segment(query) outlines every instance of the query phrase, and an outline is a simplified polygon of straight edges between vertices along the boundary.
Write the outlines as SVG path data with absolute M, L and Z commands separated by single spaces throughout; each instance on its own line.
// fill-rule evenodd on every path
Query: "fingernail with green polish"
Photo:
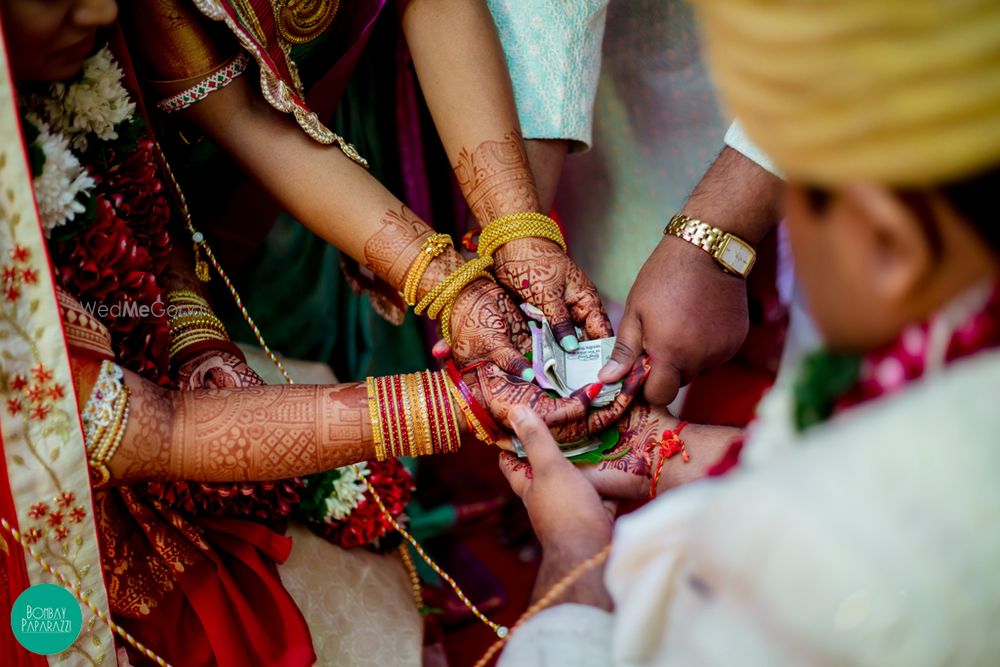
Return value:
M 564 350 L 571 352 L 575 351 L 579 348 L 579 344 L 578 340 L 575 335 L 570 334 L 564 337 L 560 340 L 560 344 Z
M 533 381 L 535 377 L 535 371 L 531 368 L 527 368 L 522 371 L 520 375 L 521 379 L 527 382 Z

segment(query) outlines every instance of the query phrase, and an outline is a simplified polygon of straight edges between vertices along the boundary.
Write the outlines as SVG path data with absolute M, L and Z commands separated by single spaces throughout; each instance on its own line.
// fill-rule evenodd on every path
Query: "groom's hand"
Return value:
M 629 294 L 612 357 L 598 377 L 605 383 L 617 381 L 632 365 L 636 357 L 644 351 L 651 356 L 652 369 L 643 394 L 650 403 L 664 405 L 673 400 L 679 388 L 688 382 L 703 369 L 727 360 L 739 349 L 749 329 L 745 280 L 724 273 L 707 253 L 680 238 L 665 236 L 643 267 Z
M 748 325 L 746 286 L 743 279 L 724 273 L 708 253 L 680 238 L 665 236 L 643 267 L 629 295 L 612 358 L 599 375 L 601 382 L 609 383 L 621 378 L 641 352 L 646 351 L 652 359 L 652 370 L 643 395 L 650 403 L 663 405 L 673 400 L 679 388 L 705 368 L 721 363 L 736 353 L 746 336 Z M 782 181 L 734 149 L 726 147 L 713 163 L 692 194 L 682 211 L 741 237 L 755 246 L 778 222 Z
M 610 542 L 614 518 L 614 505 L 602 500 L 592 485 L 576 467 L 563 456 L 542 419 L 528 408 L 521 406 L 511 412 L 510 421 L 527 454 L 527 463 L 506 452 L 501 454 L 500 467 L 512 489 L 523 501 L 538 539 L 546 552 L 557 552 L 568 560 L 579 560 L 594 554 Z

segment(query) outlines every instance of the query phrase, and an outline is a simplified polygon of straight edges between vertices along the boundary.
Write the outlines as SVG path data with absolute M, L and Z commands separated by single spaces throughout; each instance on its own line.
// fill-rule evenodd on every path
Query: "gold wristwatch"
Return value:
M 739 237 L 691 217 L 680 213 L 672 217 L 663 232 L 680 238 L 706 251 L 726 272 L 746 278 L 756 260 L 756 253 L 751 245 Z

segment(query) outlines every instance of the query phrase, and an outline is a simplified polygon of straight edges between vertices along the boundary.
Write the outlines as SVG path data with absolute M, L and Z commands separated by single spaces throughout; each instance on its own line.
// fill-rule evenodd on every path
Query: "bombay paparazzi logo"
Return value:
M 21 634 L 67 634 L 73 632 L 72 623 L 68 616 L 69 609 L 64 606 L 55 607 L 49 606 L 42 607 L 27 605 L 25 611 L 24 616 L 21 620 Z
M 27 650 L 37 654 L 50 655 L 64 651 L 76 641 L 82 629 L 82 611 L 79 603 L 66 588 L 47 583 L 30 586 L 19 595 L 11 609 L 11 628 L 16 639 Z

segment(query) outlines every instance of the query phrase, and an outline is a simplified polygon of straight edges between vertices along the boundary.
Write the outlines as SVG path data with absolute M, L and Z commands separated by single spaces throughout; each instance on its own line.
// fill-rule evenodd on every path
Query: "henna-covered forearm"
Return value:
M 265 386 L 171 392 L 126 372 L 131 391 L 130 416 L 121 446 L 109 465 L 113 478 L 120 482 L 181 479 L 213 482 L 274 480 L 313 473 L 373 458 L 374 454 L 365 384 Z
M 497 218 L 512 213 L 539 211 L 540 207 L 533 177 L 522 138 L 517 130 L 512 130 L 499 140 L 484 141 L 473 149 L 463 148 L 458 155 L 454 170 L 458 182 L 472 211 L 482 226 Z

